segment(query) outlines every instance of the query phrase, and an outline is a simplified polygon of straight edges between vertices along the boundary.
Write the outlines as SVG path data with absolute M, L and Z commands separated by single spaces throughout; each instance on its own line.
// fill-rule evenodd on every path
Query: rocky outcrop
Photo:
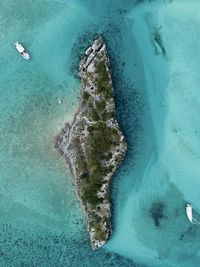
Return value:
M 71 126 L 67 124 L 57 138 L 56 147 L 66 160 L 70 168 L 75 180 L 75 184 L 78 197 L 86 215 L 88 229 L 90 237 L 92 248 L 96 249 L 102 246 L 107 240 L 111 233 L 111 210 L 109 198 L 109 188 L 111 177 L 123 159 L 126 149 L 126 143 L 117 123 L 115 115 L 114 95 L 111 77 L 109 67 L 109 61 L 105 44 L 101 38 L 97 38 L 91 46 L 86 50 L 84 59 L 80 60 L 79 73 L 83 87 L 83 92 L 82 97 L 78 111 Z

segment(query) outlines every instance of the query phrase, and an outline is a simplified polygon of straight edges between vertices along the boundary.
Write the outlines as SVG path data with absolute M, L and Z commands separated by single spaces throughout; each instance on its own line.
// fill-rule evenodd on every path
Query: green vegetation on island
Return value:
M 109 62 L 105 45 L 100 37 L 93 44 L 86 52 L 86 57 L 80 62 L 80 75 L 83 86 L 83 92 L 79 110 L 71 127 L 62 133 L 57 145 L 69 164 L 75 179 L 77 193 L 87 217 L 88 228 L 93 249 L 97 249 L 105 243 L 109 237 L 111 232 L 111 216 L 109 196 L 109 186 L 110 180 L 114 172 L 121 162 L 124 156 L 126 149 L 126 144 L 115 117 L 114 96 L 111 77 L 109 67 Z

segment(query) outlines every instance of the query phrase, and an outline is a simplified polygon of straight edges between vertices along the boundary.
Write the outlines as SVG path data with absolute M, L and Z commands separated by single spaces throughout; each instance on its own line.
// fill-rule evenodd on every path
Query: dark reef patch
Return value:
M 156 202 L 154 203 L 153 203 L 149 211 L 150 215 L 154 221 L 156 227 L 159 227 L 160 225 L 160 220 L 164 218 L 164 216 L 163 212 L 165 207 L 164 203 L 160 202 Z

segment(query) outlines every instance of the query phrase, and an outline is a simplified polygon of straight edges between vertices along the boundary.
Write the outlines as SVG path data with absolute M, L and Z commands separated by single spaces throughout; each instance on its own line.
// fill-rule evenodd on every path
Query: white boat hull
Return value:
M 29 54 L 24 48 L 21 43 L 17 42 L 16 41 L 15 46 L 17 50 L 25 60 L 29 60 L 30 59 L 30 55 Z
M 188 220 L 192 223 L 193 223 L 193 219 L 192 206 L 191 204 L 187 204 L 186 207 L 186 214 L 188 218 Z
M 186 214 L 188 218 L 191 223 L 196 225 L 200 225 L 200 221 L 199 221 L 193 217 L 193 213 L 192 210 L 193 208 L 191 204 L 187 204 L 186 207 Z

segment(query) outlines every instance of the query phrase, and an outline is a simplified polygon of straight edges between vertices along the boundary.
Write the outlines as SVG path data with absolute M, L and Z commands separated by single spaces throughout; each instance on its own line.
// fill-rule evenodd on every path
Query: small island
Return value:
M 57 137 L 56 142 L 56 147 L 60 153 L 65 159 L 69 166 L 75 181 L 76 192 L 87 218 L 87 224 L 91 242 L 92 248 L 97 249 L 103 245 L 108 239 L 111 233 L 111 207 L 109 194 L 110 190 L 109 186 L 113 175 L 116 169 L 123 160 L 127 146 L 123 135 L 116 120 L 115 112 L 114 95 L 110 70 L 109 57 L 108 59 L 107 50 L 102 38 L 97 38 L 93 43 L 85 52 L 85 56 L 81 61 L 79 67 L 79 74 L 83 87 L 83 92 L 78 111 L 71 126 L 67 123 L 61 132 Z

